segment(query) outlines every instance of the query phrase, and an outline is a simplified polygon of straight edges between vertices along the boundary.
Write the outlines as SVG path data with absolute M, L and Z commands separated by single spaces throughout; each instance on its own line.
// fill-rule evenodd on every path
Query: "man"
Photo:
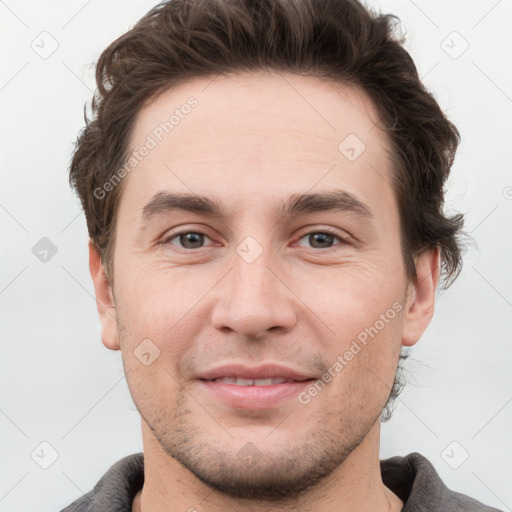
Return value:
M 392 401 L 400 392 L 400 349 L 416 344 L 433 316 L 436 289 L 441 278 L 447 287 L 461 269 L 459 237 L 463 215 L 447 218 L 443 213 L 443 190 L 456 150 L 459 134 L 421 83 L 411 58 L 392 34 L 392 18 L 372 14 L 354 0 L 230 0 L 173 0 L 156 7 L 101 54 L 97 69 L 98 93 L 93 104 L 94 115 L 78 139 L 69 177 L 84 206 L 90 238 L 90 261 L 105 347 L 121 351 L 129 389 L 142 418 L 143 452 L 120 460 L 103 476 L 94 489 L 64 510 L 69 511 L 345 511 L 494 510 L 445 486 L 428 460 L 418 453 L 379 461 L 380 420 L 390 418 Z

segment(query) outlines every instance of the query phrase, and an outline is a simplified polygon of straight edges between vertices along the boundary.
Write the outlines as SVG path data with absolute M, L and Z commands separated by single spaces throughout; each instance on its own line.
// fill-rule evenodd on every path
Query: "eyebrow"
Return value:
M 319 193 L 303 194 L 293 194 L 285 202 L 278 205 L 273 212 L 277 218 L 293 215 L 306 214 L 325 211 L 340 211 L 352 213 L 371 220 L 374 216 L 369 207 L 354 195 L 346 191 L 340 190 L 334 190 Z M 144 206 L 142 213 L 143 220 L 148 221 L 154 216 L 175 211 L 184 211 L 224 219 L 235 216 L 236 212 L 223 202 L 216 202 L 207 197 L 194 194 L 182 193 L 159 192 L 153 196 L 149 203 Z

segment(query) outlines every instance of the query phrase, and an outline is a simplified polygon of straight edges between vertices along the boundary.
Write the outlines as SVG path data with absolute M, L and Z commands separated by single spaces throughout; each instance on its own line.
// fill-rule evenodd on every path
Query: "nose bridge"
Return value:
M 273 257 L 270 253 L 269 249 L 264 250 L 262 246 L 252 237 L 248 237 L 235 248 L 236 255 L 233 259 L 234 270 L 233 277 L 234 292 L 238 294 L 240 299 L 246 296 L 250 300 L 261 299 L 269 295 L 270 289 L 276 278 L 269 268 L 272 264 Z
M 233 260 L 234 267 L 231 292 L 233 301 L 240 308 L 249 308 L 245 315 L 252 311 L 256 315 L 268 314 L 271 307 L 271 295 L 277 296 L 276 291 L 277 285 L 276 278 L 269 268 L 275 260 L 267 243 L 265 247 L 252 236 L 247 236 L 235 249 Z
M 213 322 L 217 328 L 229 328 L 246 337 L 256 338 L 262 336 L 267 330 L 278 327 L 282 327 L 286 330 L 290 329 L 296 321 L 292 300 L 292 295 L 276 276 L 276 259 L 269 248 L 263 246 L 253 237 L 248 236 L 236 246 L 232 259 L 232 270 L 223 290 L 221 300 L 217 303 L 213 316 Z

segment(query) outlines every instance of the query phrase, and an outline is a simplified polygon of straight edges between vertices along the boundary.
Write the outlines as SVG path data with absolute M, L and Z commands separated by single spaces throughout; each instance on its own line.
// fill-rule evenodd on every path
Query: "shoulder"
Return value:
M 403 512 L 419 512 L 436 511 L 459 512 L 503 512 L 498 509 L 487 506 L 471 497 L 449 489 L 443 482 L 431 462 L 419 453 L 414 452 L 404 457 L 396 456 L 380 461 L 382 478 L 384 484 L 404 502 Z
M 132 504 L 134 496 L 142 487 L 144 479 L 144 462 L 142 453 L 137 453 L 125 457 L 111 466 L 106 473 L 102 476 L 93 489 L 62 510 L 61 512 L 104 512 L 108 511 L 123 512 L 131 512 Z

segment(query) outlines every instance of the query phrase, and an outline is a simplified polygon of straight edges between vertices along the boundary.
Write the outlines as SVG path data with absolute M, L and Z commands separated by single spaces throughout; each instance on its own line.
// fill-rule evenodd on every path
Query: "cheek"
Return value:
M 348 390 L 357 402 L 361 400 L 371 400 L 387 398 L 395 374 L 400 348 L 404 304 L 402 304 L 405 282 L 396 269 L 387 268 L 383 273 L 386 264 L 356 264 L 350 268 L 340 268 L 316 281 L 317 285 L 312 288 L 305 302 L 309 307 L 330 329 L 330 334 L 324 344 L 327 363 L 336 376 L 334 388 L 343 394 Z M 315 323 L 315 316 L 311 315 L 311 321 Z M 300 293 L 304 294 L 307 290 L 303 289 Z
M 163 358 L 157 358 L 151 365 L 147 366 L 141 363 L 136 357 L 132 357 L 129 352 L 123 352 L 123 359 L 127 383 L 132 398 L 139 412 L 144 419 L 153 421 L 157 421 L 161 418 L 169 419 L 169 417 L 163 414 L 163 411 L 175 411 L 180 398 L 180 393 L 181 387 L 174 373 L 169 371 L 169 364 L 163 364 Z
M 401 277 L 402 267 L 393 268 L 384 262 L 374 261 L 352 261 L 336 267 L 330 267 L 315 271 L 306 277 L 304 272 L 295 281 L 294 290 L 307 306 L 314 313 L 330 327 L 335 338 L 355 337 L 358 333 L 371 326 L 379 319 L 380 315 L 388 313 L 388 317 L 395 317 L 398 308 L 392 306 L 403 298 L 405 282 Z
M 132 261 L 130 265 L 125 265 L 119 269 L 119 277 L 115 277 L 119 285 L 119 311 L 131 323 L 148 329 L 155 335 L 155 331 L 163 328 L 162 319 L 166 318 L 168 325 L 187 305 L 191 287 L 186 285 L 178 275 L 172 275 L 170 271 L 157 268 L 153 264 L 141 263 L 137 264 L 137 261 Z
M 116 295 L 116 300 L 118 320 L 125 329 L 125 335 L 121 338 L 126 350 L 136 350 L 139 344 L 148 338 L 165 357 L 166 362 L 172 372 L 176 369 L 172 361 L 178 361 L 185 352 L 189 351 L 198 338 L 199 333 L 204 324 L 204 320 L 198 321 L 197 317 L 201 302 L 219 279 L 211 272 L 183 272 L 178 269 L 156 263 L 149 265 L 135 265 L 131 268 L 126 265 L 119 269 L 118 280 L 119 286 Z
M 339 337 L 337 341 L 329 346 L 329 373 L 333 375 L 331 391 L 333 398 L 330 402 L 336 404 L 348 414 L 360 415 L 364 409 L 366 415 L 377 417 L 381 412 L 383 407 L 389 396 L 396 372 L 400 348 L 400 331 L 402 319 L 401 314 L 394 309 L 389 309 L 384 317 L 387 321 L 380 319 L 377 315 L 377 320 L 373 319 L 366 322 L 358 320 L 359 326 L 351 326 L 352 335 Z M 352 320 L 347 317 L 347 323 Z

